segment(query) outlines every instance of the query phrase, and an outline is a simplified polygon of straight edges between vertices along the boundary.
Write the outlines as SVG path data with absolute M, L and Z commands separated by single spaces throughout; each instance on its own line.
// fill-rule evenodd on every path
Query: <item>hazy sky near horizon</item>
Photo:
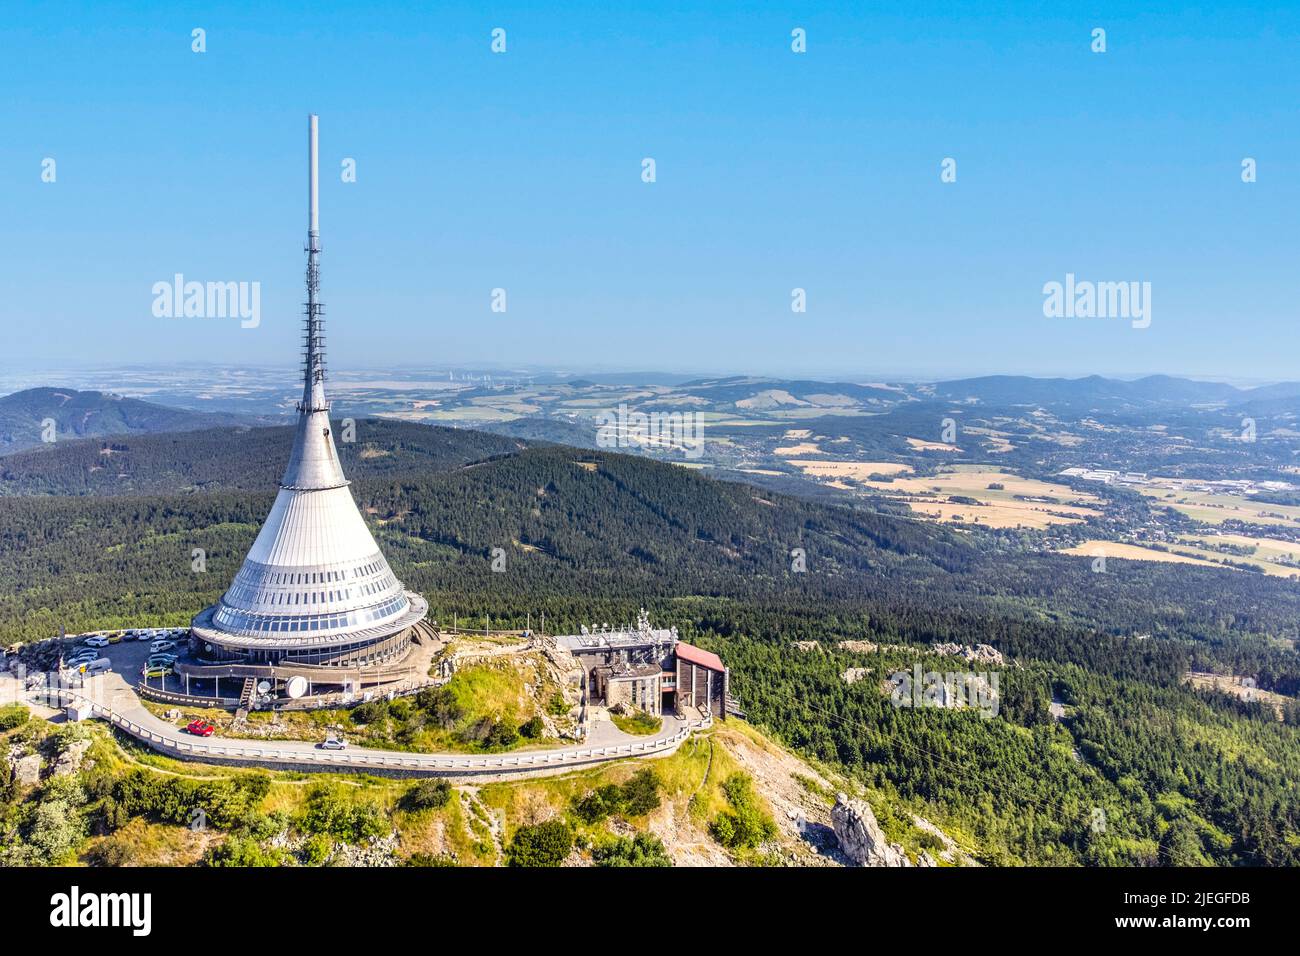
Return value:
M 1185 373 L 1239 379 L 1298 378 L 1300 7 L 1223 3 L 1190 12 L 1174 4 L 916 3 L 869 10 L 865 4 L 655 4 L 633 11 L 610 4 L 326 3 L 14 3 L 0 22 L 0 366 L 94 362 L 291 362 L 296 352 L 304 270 L 306 114 L 321 114 L 322 289 L 333 365 L 505 363 L 831 375 Z M 260 282 L 260 326 L 242 329 L 237 318 L 155 318 L 153 286 L 179 273 L 189 281 Z M 1150 282 L 1150 321 L 1043 317 L 1043 285 L 1073 273 L 1079 280 Z M 1258 182 L 1242 183 L 1243 158 L 1257 160 Z M 791 52 L 793 28 L 806 29 L 807 53 Z M 1106 29 L 1106 53 L 1091 52 L 1093 27 Z M 941 162 L 956 159 L 957 182 L 941 183 Z M 791 312 L 793 288 L 806 289 L 807 312 Z M 506 289 L 507 312 L 492 312 L 492 289 Z M 193 28 L 206 30 L 206 53 L 191 52 Z M 356 183 L 340 181 L 343 160 L 356 160 Z M 489 48 L 496 27 L 507 31 L 504 55 Z M 643 158 L 655 159 L 657 182 L 642 182 Z M 55 159 L 56 181 L 41 181 L 45 158 Z

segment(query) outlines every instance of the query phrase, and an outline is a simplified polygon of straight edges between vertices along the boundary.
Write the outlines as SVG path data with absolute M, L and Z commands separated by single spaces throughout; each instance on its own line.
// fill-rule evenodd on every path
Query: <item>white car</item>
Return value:
M 145 631 L 141 631 L 134 636 L 137 641 L 142 641 L 151 640 L 152 636 L 149 632 Z
M 318 745 L 322 750 L 336 750 L 341 751 L 346 749 L 348 745 L 346 739 L 334 736 L 329 736 L 325 741 Z
M 175 641 L 165 640 L 155 640 L 151 645 L 150 650 L 155 653 L 163 651 L 169 651 L 173 649 L 177 646 Z
M 110 642 L 105 636 L 96 635 L 86 639 L 84 643 L 87 647 L 100 648 L 108 646 Z

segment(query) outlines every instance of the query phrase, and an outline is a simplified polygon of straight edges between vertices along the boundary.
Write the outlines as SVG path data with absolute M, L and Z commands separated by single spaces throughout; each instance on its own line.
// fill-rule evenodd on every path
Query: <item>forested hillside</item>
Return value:
M 43 494 L 68 495 L 134 495 L 226 489 L 273 490 L 282 475 L 293 442 L 292 426 L 255 428 L 236 427 L 161 434 L 115 435 L 99 439 L 69 440 L 0 456 L 0 496 Z M 336 423 L 339 453 L 347 475 L 354 480 L 399 471 L 439 470 L 519 450 L 525 445 L 520 440 L 483 433 L 377 419 L 360 419 L 349 432 L 341 422 Z

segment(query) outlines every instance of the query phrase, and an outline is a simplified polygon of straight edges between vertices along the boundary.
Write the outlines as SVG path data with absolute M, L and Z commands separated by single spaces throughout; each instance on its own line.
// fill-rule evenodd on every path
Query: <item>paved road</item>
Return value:
M 159 752 L 181 759 L 283 769 L 354 771 L 410 776 L 450 776 L 487 779 L 552 772 L 629 757 L 671 754 L 692 731 L 709 726 L 710 719 L 688 720 L 670 715 L 664 716 L 664 726 L 657 735 L 642 737 L 626 736 L 609 722 L 596 723 L 589 741 L 556 749 L 488 755 L 421 754 L 353 747 L 345 751 L 323 751 L 311 742 L 194 737 L 149 712 L 121 673 L 112 672 L 88 681 L 83 688 L 61 688 L 54 691 L 65 703 L 82 702 L 91 705 L 95 717 L 103 718 Z M 17 680 L 6 673 L 0 679 L 10 686 L 0 689 L 0 700 L 12 700 L 19 691 Z

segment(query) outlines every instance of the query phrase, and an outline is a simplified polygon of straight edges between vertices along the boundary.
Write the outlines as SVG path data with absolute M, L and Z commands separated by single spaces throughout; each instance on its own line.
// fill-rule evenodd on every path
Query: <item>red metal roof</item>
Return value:
M 680 642 L 675 645 L 675 653 L 677 657 L 683 660 L 721 673 L 725 671 L 725 667 L 719 657 L 715 654 L 698 648 L 686 643 Z

